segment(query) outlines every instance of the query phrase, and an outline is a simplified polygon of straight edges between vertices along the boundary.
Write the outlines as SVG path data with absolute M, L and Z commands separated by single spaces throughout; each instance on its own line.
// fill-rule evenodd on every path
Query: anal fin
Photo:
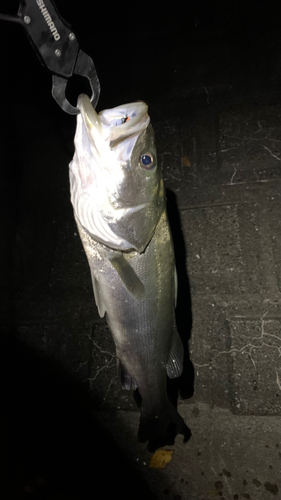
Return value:
M 119 376 L 120 376 L 122 388 L 128 390 L 136 390 L 137 388 L 137 384 L 134 378 L 129 374 L 127 370 L 118 357 L 117 358 L 117 368 Z

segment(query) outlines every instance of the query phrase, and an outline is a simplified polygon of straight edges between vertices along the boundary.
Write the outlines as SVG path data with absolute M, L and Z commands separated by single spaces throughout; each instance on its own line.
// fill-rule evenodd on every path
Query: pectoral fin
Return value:
M 117 272 L 121 280 L 123 285 L 132 297 L 136 299 L 140 299 L 144 297 L 145 291 L 144 286 L 133 268 L 130 264 L 126 259 L 122 253 L 114 254 L 109 256 L 109 260 Z
M 99 284 L 91 270 L 91 276 L 94 294 L 96 305 L 98 309 L 98 312 L 100 317 L 104 317 L 106 310 L 105 312 L 105 307 L 102 300 L 102 296 L 100 292 L 99 285 Z
M 174 330 L 169 358 L 166 368 L 168 377 L 172 379 L 179 377 L 182 373 L 183 369 L 183 365 L 184 351 L 182 342 L 176 328 Z

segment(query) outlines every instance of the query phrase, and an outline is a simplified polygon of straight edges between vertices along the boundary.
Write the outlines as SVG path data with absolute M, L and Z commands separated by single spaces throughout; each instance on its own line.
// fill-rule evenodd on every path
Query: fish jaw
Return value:
M 164 191 L 162 175 L 160 170 L 157 166 L 157 157 L 153 131 L 147 111 L 147 105 L 143 102 L 129 103 L 97 114 L 87 96 L 81 95 L 78 100 L 78 106 L 81 112 L 77 117 L 77 126 L 75 138 L 75 154 L 70 166 L 70 179 L 71 201 L 73 205 L 75 215 L 87 232 L 96 240 L 114 249 L 123 251 L 134 250 L 140 252 L 144 251 L 150 240 L 164 208 Z M 140 162 L 140 157 L 147 152 L 153 159 L 153 169 L 145 169 Z

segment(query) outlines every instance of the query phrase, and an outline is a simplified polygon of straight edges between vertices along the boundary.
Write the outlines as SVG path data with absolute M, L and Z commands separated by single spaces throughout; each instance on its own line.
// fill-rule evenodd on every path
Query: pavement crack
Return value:
M 264 145 L 262 145 L 264 149 L 266 149 L 270 154 L 270 155 L 279 161 L 281 161 L 281 158 L 274 154 L 269 148 Z
M 112 384 L 114 379 L 112 377 L 111 379 L 108 386 L 104 397 L 103 398 L 103 399 L 102 408 L 106 400 L 110 390 Z
M 105 356 L 103 364 L 104 363 L 100 368 L 98 365 L 95 375 L 91 377 L 88 377 L 87 380 L 88 381 L 92 382 L 96 380 L 99 375 L 103 370 L 108 369 L 113 367 L 116 361 L 116 354 L 106 350 L 102 349 L 97 342 L 93 340 L 91 334 L 89 333 L 84 334 L 90 339 L 94 347 L 99 350 L 99 352 Z M 106 392 L 105 398 L 106 398 L 112 382 L 109 385 L 109 387 Z M 95 354 L 94 350 L 92 354 Z M 108 361 L 108 357 L 110 358 Z
M 253 356 L 253 351 L 259 349 L 267 348 L 275 350 L 278 352 L 279 357 L 281 357 L 281 338 L 274 334 L 270 333 L 266 331 L 267 326 L 271 324 L 273 320 L 268 318 L 270 300 L 266 299 L 267 308 L 260 318 L 261 327 L 260 334 L 252 337 L 250 340 L 241 347 L 233 347 L 227 350 L 218 351 L 208 363 L 193 363 L 197 369 L 207 367 L 211 370 L 216 360 L 223 355 L 228 355 L 234 353 L 238 354 L 247 355 L 253 366 L 256 373 L 258 368 L 255 360 Z M 276 383 L 280 391 L 281 389 L 281 374 L 279 374 L 277 370 L 275 370 L 276 376 Z M 235 318 L 242 318 L 242 316 L 235 316 Z M 240 337 L 246 338 L 242 333 Z
M 95 381 L 96 379 L 103 370 L 105 369 L 112 368 L 110 367 L 114 366 L 114 361 L 113 363 L 111 359 L 110 362 L 101 367 L 98 368 L 95 375 L 92 377 L 88 377 L 87 380 L 90 381 Z M 115 358 L 115 355 L 114 356 Z
M 281 392 L 281 382 L 279 374 L 277 370 L 275 370 L 276 374 L 276 382 L 279 389 Z

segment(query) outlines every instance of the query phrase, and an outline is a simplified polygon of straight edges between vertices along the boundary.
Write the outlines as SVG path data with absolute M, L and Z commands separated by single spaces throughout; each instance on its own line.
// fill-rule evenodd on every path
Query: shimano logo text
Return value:
M 36 0 L 36 2 L 48 26 L 53 36 L 56 41 L 60 40 L 60 34 L 59 34 L 55 25 L 49 13 L 48 9 L 47 9 L 43 0 Z

